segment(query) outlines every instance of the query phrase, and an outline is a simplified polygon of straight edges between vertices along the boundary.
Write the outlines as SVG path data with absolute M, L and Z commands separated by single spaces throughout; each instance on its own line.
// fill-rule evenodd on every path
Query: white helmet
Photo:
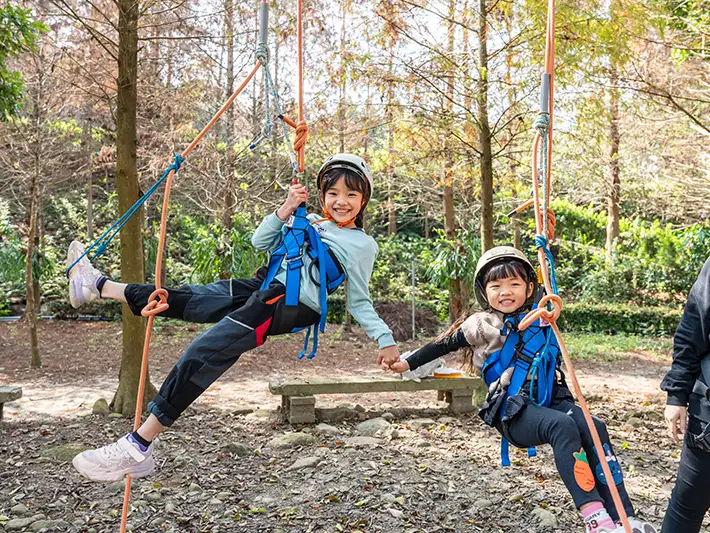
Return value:
M 485 309 L 489 305 L 485 293 L 485 287 L 483 283 L 485 276 L 491 267 L 500 262 L 506 260 L 516 260 L 524 264 L 529 273 L 529 279 L 534 285 L 534 289 L 531 296 L 532 299 L 536 292 L 538 284 L 536 271 L 529 259 L 519 250 L 511 246 L 498 246 L 488 250 L 482 255 L 478 261 L 474 277 L 475 282 L 474 293 L 477 300 L 480 306 Z
M 371 196 L 374 186 L 374 182 L 372 170 L 362 157 L 352 154 L 343 153 L 336 154 L 327 158 L 319 170 L 317 176 L 317 188 L 320 190 L 323 175 L 329 170 L 336 168 L 350 169 L 367 181 L 369 185 Z

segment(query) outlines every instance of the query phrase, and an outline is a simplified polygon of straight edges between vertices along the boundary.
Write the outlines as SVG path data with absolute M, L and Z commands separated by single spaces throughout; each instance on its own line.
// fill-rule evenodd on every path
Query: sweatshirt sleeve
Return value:
M 369 291 L 369 284 L 378 250 L 376 244 L 373 239 L 372 245 L 362 250 L 361 256 L 350 262 L 346 268 L 348 284 L 348 310 L 371 338 L 377 342 L 380 349 L 396 345 L 391 331 L 387 325 L 379 316 L 375 310 Z
M 701 372 L 701 360 L 710 354 L 710 258 L 703 267 L 699 276 L 691 289 L 681 320 L 675 332 L 674 341 L 672 366 L 661 383 L 661 389 L 667 392 L 667 404 L 671 405 L 686 406 L 695 383 Z
M 255 231 L 251 240 L 253 246 L 259 250 L 273 250 L 280 244 L 286 229 L 285 222 L 279 219 L 274 212 L 265 217 Z
M 407 360 L 411 371 L 438 358 L 463 348 L 470 346 L 470 345 L 461 329 L 458 329 L 449 335 L 438 340 L 433 341 L 415 351 Z

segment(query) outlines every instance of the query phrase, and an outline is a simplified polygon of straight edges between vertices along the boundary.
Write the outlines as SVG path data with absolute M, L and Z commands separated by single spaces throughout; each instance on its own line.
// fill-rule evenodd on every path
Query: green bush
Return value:
M 623 333 L 652 336 L 669 336 L 673 334 L 682 316 L 682 310 L 663 307 L 639 307 L 622 304 L 589 304 L 572 303 L 564 305 L 559 321 L 561 330 L 602 333 Z

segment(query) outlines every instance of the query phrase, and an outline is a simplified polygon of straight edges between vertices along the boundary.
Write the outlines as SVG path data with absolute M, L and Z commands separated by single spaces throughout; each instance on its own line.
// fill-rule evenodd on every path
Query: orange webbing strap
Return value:
M 576 396 L 589 429 L 613 501 L 626 533 L 632 533 L 628 518 L 612 475 L 608 465 L 600 438 L 577 378 L 567 349 L 556 321 L 559 317 L 563 306 L 561 298 L 553 290 L 545 247 L 537 246 L 538 258 L 546 294 L 539 303 L 538 308 L 528 313 L 519 326 L 520 331 L 524 330 L 538 318 L 550 323 L 556 337 Z M 548 233 L 554 233 L 554 215 L 549 218 L 551 171 L 554 58 L 555 0 L 548 0 L 548 17 L 546 43 L 545 72 L 550 75 L 549 104 L 550 125 L 546 132 L 547 138 L 547 164 L 543 176 L 538 176 L 538 160 L 542 139 L 540 130 L 537 131 L 533 145 L 532 169 L 533 197 L 537 234 L 544 235 L 546 228 Z M 545 197 L 540 199 L 540 180 L 544 180 Z
M 158 314 L 168 309 L 167 292 L 162 286 L 161 278 L 162 262 L 165 244 L 169 200 L 172 180 L 175 172 L 173 168 L 166 179 L 165 191 L 161 215 L 161 227 L 157 252 L 155 270 L 155 285 L 156 289 L 149 298 L 148 303 L 140 313 L 148 318 L 146 329 L 136 405 L 135 418 L 133 430 L 136 431 L 140 426 L 148 363 L 148 356 L 154 318 Z M 226 111 L 257 72 L 261 65 L 258 61 L 255 67 L 243 82 L 217 112 L 186 149 L 180 154 L 183 159 L 193 150 L 221 116 Z M 126 480 L 120 532 L 125 533 L 127 522 L 127 516 L 130 499 L 131 481 L 131 476 L 127 475 Z

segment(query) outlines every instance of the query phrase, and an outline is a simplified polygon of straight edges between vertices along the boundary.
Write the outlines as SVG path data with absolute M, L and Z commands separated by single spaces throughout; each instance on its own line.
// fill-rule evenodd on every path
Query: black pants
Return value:
M 197 337 L 189 346 L 164 381 L 156 397 L 149 405 L 149 410 L 165 426 L 171 426 L 182 412 L 247 351 L 263 344 L 267 336 L 286 333 L 315 324 L 319 321 L 320 315 L 304 304 L 291 308 L 284 304 L 285 285 L 275 281 L 265 290 L 260 289 L 267 269 L 261 268 L 253 279 L 222 280 L 208 285 L 184 286 L 177 289 L 168 289 L 168 309 L 159 315 L 199 323 L 217 323 Z M 154 289 L 153 285 L 129 284 L 124 292 L 128 303 L 134 315 L 140 313 Z
M 549 443 L 552 447 L 558 472 L 571 495 L 577 508 L 595 501 L 602 501 L 613 520 L 619 519 L 592 440 L 591 435 L 580 407 L 570 400 L 553 400 L 549 408 L 536 406 L 531 404 L 525 406 L 510 422 L 507 429 L 511 443 L 523 448 Z M 606 426 L 601 420 L 594 418 L 595 425 L 600 437 L 608 463 L 627 515 L 634 516 L 634 510 L 624 487 L 621 470 L 610 443 Z
M 688 427 L 684 440 L 681 458 L 675 486 L 672 492 L 671 499 L 663 523 L 661 533 L 698 533 L 701 529 L 703 519 L 710 506 L 710 447 L 709 438 L 704 439 L 702 443 L 695 442 L 693 435 L 701 435 L 706 428 L 709 406 L 708 401 L 695 394 L 691 394 L 689 409 Z

